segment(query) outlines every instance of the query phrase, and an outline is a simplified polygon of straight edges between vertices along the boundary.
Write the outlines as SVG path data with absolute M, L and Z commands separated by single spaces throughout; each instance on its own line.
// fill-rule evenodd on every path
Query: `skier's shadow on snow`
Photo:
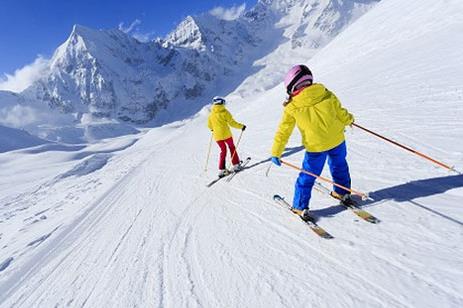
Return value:
M 378 190 L 369 194 L 374 201 L 361 202 L 361 207 L 370 207 L 379 205 L 383 201 L 407 202 L 448 220 L 457 224 L 463 226 L 463 222 L 455 218 L 449 216 L 437 210 L 417 202 L 415 199 L 440 194 L 452 189 L 463 187 L 463 175 L 455 175 L 451 176 L 439 177 L 413 181 L 403 184 Z M 315 215 L 322 216 L 332 216 L 346 209 L 342 206 L 338 205 L 327 208 L 313 211 Z M 436 208 L 439 204 L 433 204 Z

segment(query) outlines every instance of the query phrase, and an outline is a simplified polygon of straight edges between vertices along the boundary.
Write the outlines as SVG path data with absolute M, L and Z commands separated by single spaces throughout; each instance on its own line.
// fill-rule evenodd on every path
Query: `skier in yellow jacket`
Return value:
M 226 102 L 224 98 L 217 96 L 213 98 L 213 104 L 211 112 L 208 118 L 208 127 L 212 132 L 214 138 L 221 150 L 219 162 L 219 177 L 223 177 L 230 172 L 226 169 L 226 163 L 227 145 L 229 149 L 233 166 L 231 171 L 239 171 L 241 168 L 240 160 L 234 144 L 230 126 L 244 131 L 247 127 L 245 125 L 235 121 L 229 111 L 225 107 Z
M 347 153 L 344 134 L 345 126 L 350 125 L 354 122 L 354 118 L 340 103 L 336 96 L 321 84 L 313 84 L 313 77 L 311 71 L 304 65 L 296 65 L 288 73 L 285 79 L 285 85 L 289 98 L 284 104 L 284 110 L 282 118 L 275 136 L 272 148 L 272 162 L 277 165 L 281 165 L 280 159 L 290 136 L 296 124 L 302 136 L 302 142 L 306 150 L 302 168 L 317 175 L 321 174 L 327 157 L 328 163 L 334 182 L 348 188 L 352 186 L 346 157 Z M 300 215 L 304 220 L 313 219 L 308 209 L 311 191 L 315 181 L 314 177 L 301 172 L 296 182 L 293 203 L 293 212 Z M 351 202 L 349 192 L 334 185 L 334 192 L 346 202 Z

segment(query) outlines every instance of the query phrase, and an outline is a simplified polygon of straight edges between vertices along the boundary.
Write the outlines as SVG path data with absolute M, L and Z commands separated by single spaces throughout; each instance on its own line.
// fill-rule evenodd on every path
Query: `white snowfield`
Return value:
M 282 110 L 284 87 L 280 85 L 258 96 L 242 98 L 237 94 L 228 95 L 228 107 L 238 121 L 247 125 L 239 147 L 241 158 L 252 156 L 251 166 L 228 183 L 223 180 L 210 188 L 205 185 L 215 177 L 218 149 L 214 144 L 208 171 L 204 172 L 209 135 L 206 122 L 208 112 L 206 108 L 193 118 L 129 136 L 110 139 L 90 145 L 65 145 L 49 144 L 0 154 L 0 307 L 463 307 L 463 175 L 456 175 L 357 129 L 346 131 L 353 187 L 369 193 L 376 201 L 364 203 L 364 208 L 382 221 L 377 226 L 359 219 L 327 196 L 314 192 L 310 207 L 320 217 L 319 224 L 336 238 L 329 240 L 318 238 L 303 222 L 272 201 L 273 194 L 281 194 L 291 201 L 297 172 L 285 167 L 272 167 L 269 177 L 264 176 L 269 162 L 269 152 Z M 383 0 L 340 35 L 308 62 L 317 80 L 334 91 L 360 124 L 463 170 L 463 89 L 461 84 L 463 75 L 463 2 L 459 0 Z M 283 159 L 299 165 L 304 154 L 296 128 Z

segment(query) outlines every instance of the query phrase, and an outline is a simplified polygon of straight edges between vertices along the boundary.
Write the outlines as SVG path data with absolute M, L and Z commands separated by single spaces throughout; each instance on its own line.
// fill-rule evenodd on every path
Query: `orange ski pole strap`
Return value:
M 415 154 L 440 166 L 450 171 L 455 171 L 453 172 L 460 173 L 460 172 L 455 169 L 455 168 L 436 160 L 409 147 L 401 144 L 395 141 L 385 137 L 368 129 L 361 126 L 355 123 L 352 123 L 352 125 L 365 131 L 379 138 L 389 142 L 395 145 Z
M 309 175 L 318 179 L 329 183 L 352 193 L 352 194 L 360 196 L 363 200 L 370 200 L 374 201 L 373 199 L 368 196 L 368 194 L 363 193 L 336 183 L 327 178 L 323 177 L 324 176 L 319 176 L 313 173 L 306 170 L 300 168 L 292 164 L 285 161 L 281 160 L 281 163 L 288 166 L 301 172 Z

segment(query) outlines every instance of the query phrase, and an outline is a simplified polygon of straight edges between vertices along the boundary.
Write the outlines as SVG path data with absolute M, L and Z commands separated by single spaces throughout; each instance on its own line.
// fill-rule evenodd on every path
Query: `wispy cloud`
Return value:
M 227 20 L 232 20 L 236 19 L 242 15 L 246 8 L 246 4 L 244 3 L 238 6 L 233 6 L 228 8 L 222 7 L 216 7 L 209 11 L 210 14 L 220 19 Z
M 119 23 L 119 30 L 123 32 L 128 34 L 129 33 L 133 31 L 137 26 L 141 24 L 141 21 L 138 19 L 136 19 L 127 27 L 124 26 L 124 22 Z
M 133 37 L 139 41 L 142 42 L 148 42 L 152 40 L 155 36 L 155 32 L 144 33 L 140 32 L 136 32 L 132 34 L 132 38 Z
M 19 104 L 17 105 L 9 106 L 0 109 L 0 124 L 5 126 L 17 128 L 21 128 L 31 124 L 37 122 L 42 115 L 35 109 L 29 106 L 24 106 Z
M 119 27 L 118 25 L 119 30 L 125 33 L 130 35 L 139 41 L 143 42 L 147 42 L 153 39 L 154 36 L 154 32 L 148 32 L 146 33 L 141 31 L 139 27 L 142 23 L 140 19 L 135 19 L 130 25 L 126 26 L 125 26 L 123 22 L 119 23 Z
M 0 75 L 0 90 L 7 90 L 15 92 L 20 92 L 28 87 L 42 76 L 47 68 L 49 60 L 41 56 L 37 56 L 39 57 L 32 63 L 27 65 L 22 68 L 16 70 L 13 75 L 5 74 L 2 78 Z

